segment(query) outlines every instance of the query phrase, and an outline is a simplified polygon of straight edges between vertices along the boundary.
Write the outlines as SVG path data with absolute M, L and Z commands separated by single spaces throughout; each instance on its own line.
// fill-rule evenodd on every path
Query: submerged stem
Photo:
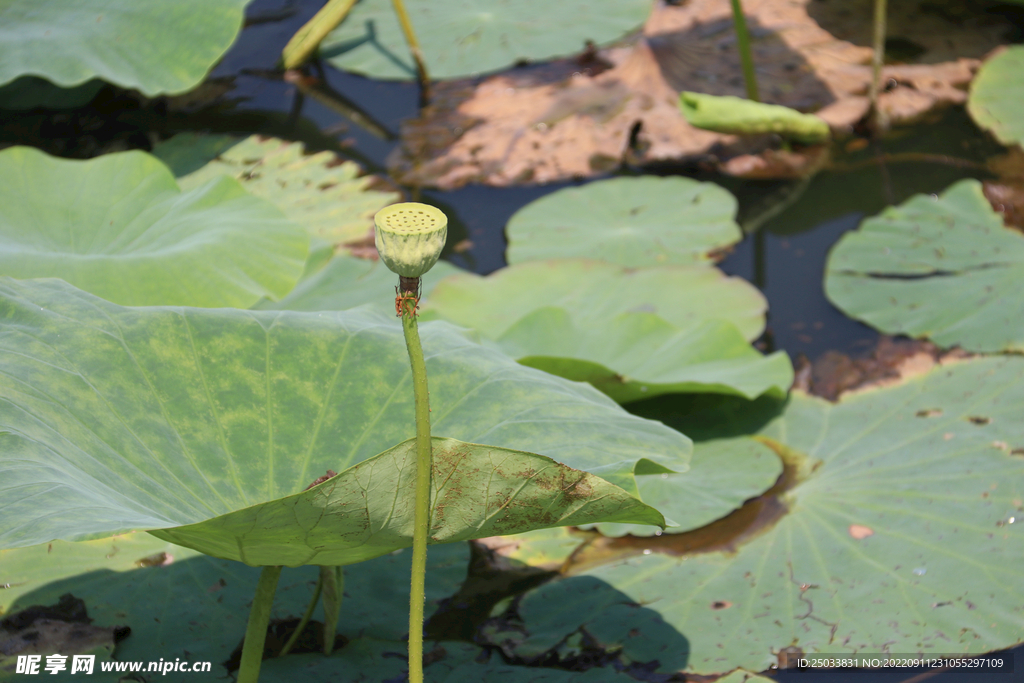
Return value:
M 257 683 L 261 666 L 274 595 L 282 569 L 282 566 L 264 566 L 257 584 L 252 604 L 241 657 L 237 683 Z
M 287 655 L 291 650 L 308 624 L 310 620 L 321 595 L 322 587 L 322 578 L 318 576 L 318 578 L 313 595 L 302 618 L 294 631 L 280 651 L 277 656 L 280 657 Z
M 418 332 L 414 299 L 403 299 L 402 304 L 402 322 L 412 370 L 415 403 L 417 466 L 411 582 L 409 630 L 409 683 L 423 683 L 423 625 L 427 544 L 430 509 L 430 488 L 432 460 L 428 390 L 425 364 Z M 414 295 L 416 292 L 403 287 L 403 293 Z
M 740 0 L 731 0 L 735 30 L 748 99 L 755 101 L 760 101 L 759 94 L 748 29 Z

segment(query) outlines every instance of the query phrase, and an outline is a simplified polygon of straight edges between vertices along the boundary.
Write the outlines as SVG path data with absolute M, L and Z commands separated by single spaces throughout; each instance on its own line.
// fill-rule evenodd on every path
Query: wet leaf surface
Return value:
M 777 490 L 778 514 L 740 530 L 733 549 L 707 548 L 675 556 L 676 549 L 690 545 L 692 535 L 665 536 L 642 543 L 610 540 L 599 555 L 577 559 L 568 575 L 528 592 L 518 604 L 528 655 L 547 652 L 568 635 L 582 630 L 631 661 L 658 662 L 658 670 L 711 674 L 738 666 L 761 671 L 774 663 L 777 651 L 792 644 L 809 653 L 875 651 L 980 653 L 1018 644 L 1024 619 L 1024 602 L 1016 572 L 1024 553 L 1017 523 L 1024 508 L 1024 429 L 1016 418 L 1024 404 L 1024 358 L 1007 357 L 964 361 L 937 369 L 896 386 L 863 391 L 833 404 L 795 392 L 783 414 L 761 431 L 770 444 L 795 466 L 790 480 Z
M 716 253 L 738 242 L 743 235 L 735 221 L 736 199 L 718 185 L 677 177 L 621 177 L 557 191 L 532 202 L 514 214 L 506 227 L 508 242 L 507 259 L 510 264 L 545 259 L 570 258 L 593 258 L 628 267 L 668 264 L 702 264 L 715 260 Z
M 266 201 L 248 195 L 239 183 L 229 178 L 216 178 L 182 191 L 167 168 L 151 155 L 136 151 L 113 154 L 86 161 L 59 160 L 29 147 L 16 147 L 0 152 L 0 274 L 22 278 L 59 277 L 98 296 L 126 305 L 250 306 L 262 297 L 276 298 L 288 293 L 301 275 L 308 248 L 308 237 Z
M 3 284 L 2 390 L 7 408 L 0 413 L 5 444 L 0 460 L 0 479 L 7 504 L 0 538 L 6 546 L 26 546 L 56 538 L 80 539 L 107 533 L 195 524 L 300 492 L 327 469 L 342 471 L 414 436 L 406 349 L 395 318 L 365 312 L 309 313 L 164 308 L 121 308 L 54 280 L 26 283 L 10 280 Z M 690 441 L 660 424 L 631 416 L 593 389 L 531 370 L 467 340 L 449 326 L 438 323 L 422 326 L 431 386 L 434 433 L 546 453 L 569 466 L 587 470 L 636 494 L 633 471 L 640 462 L 674 471 L 686 470 Z M 301 535 L 309 525 L 288 515 L 281 523 Z M 40 518 L 40 506 L 52 512 Z
M 857 231 L 846 234 L 833 249 L 826 266 L 825 288 L 828 298 L 847 314 L 864 321 L 886 333 L 926 337 L 942 347 L 958 346 L 973 352 L 1021 351 L 1024 347 L 1024 299 L 1020 295 L 1019 283 L 1024 265 L 1024 238 L 1019 231 L 1004 227 L 1001 215 L 993 211 L 977 180 L 964 180 L 950 187 L 940 197 L 919 195 L 864 222 Z

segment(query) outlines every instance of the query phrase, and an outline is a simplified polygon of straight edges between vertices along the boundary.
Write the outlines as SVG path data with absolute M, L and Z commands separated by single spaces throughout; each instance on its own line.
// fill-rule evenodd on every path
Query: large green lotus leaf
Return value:
M 724 133 L 739 134 L 758 134 L 773 133 L 798 141 L 810 144 L 826 142 L 830 137 L 830 128 L 824 120 L 811 114 L 804 114 L 787 107 L 762 103 L 733 96 L 717 96 L 692 92 L 681 92 L 679 102 L 680 110 L 691 125 L 698 128 Z
M 142 4 L 134 0 L 109 0 L 100 4 L 90 0 L 5 0 L 0 6 L 0 41 L 4 46 L 4 57 L 0 64 L 0 85 L 23 75 L 41 76 L 60 86 L 75 86 L 94 78 L 99 78 L 126 88 L 136 89 L 149 96 L 184 92 L 199 84 L 232 43 L 241 29 L 247 0 L 149 0 Z
M 977 180 L 964 180 L 950 187 L 938 198 L 918 194 L 898 207 L 890 207 L 877 216 L 866 220 L 857 231 L 846 234 L 831 252 L 826 266 L 825 291 L 830 300 L 848 315 L 864 321 L 886 333 L 926 337 L 945 347 L 957 345 L 976 352 L 1024 351 L 1024 297 L 1019 286 L 1024 275 L 1024 235 L 1003 225 L 1002 217 L 991 208 Z
M 620 177 L 556 191 L 529 204 L 511 217 L 506 228 L 509 245 L 506 255 L 509 263 L 555 258 L 595 258 L 629 267 L 663 264 L 697 264 L 711 262 L 713 252 L 737 243 L 743 235 L 735 220 L 736 200 L 729 192 L 714 184 L 698 182 L 688 178 L 647 176 L 636 178 Z
M 500 70 L 523 60 L 540 61 L 578 53 L 589 40 L 599 45 L 610 42 L 641 25 L 651 9 L 647 0 L 571 0 L 556 5 L 536 0 L 408 0 L 405 4 L 431 78 L 443 79 L 459 78 Z M 323 41 L 319 52 L 338 68 L 364 74 L 374 78 L 411 80 L 416 78 L 416 70 L 391 2 L 387 0 L 362 0 L 352 10 L 344 22 Z
M 167 308 L 121 308 L 55 280 L 1 282 L 0 377 L 0 493 L 4 508 L 0 543 L 7 546 L 31 545 L 57 538 L 72 540 L 135 529 L 161 529 L 198 523 L 299 493 L 327 470 L 343 471 L 413 436 L 412 396 L 405 343 L 395 319 L 366 311 L 315 313 Z M 577 469 L 589 471 L 635 494 L 634 467 L 685 470 L 691 444 L 684 436 L 658 423 L 630 416 L 597 391 L 522 366 L 472 342 L 447 325 L 435 323 L 421 326 L 430 377 L 434 433 L 546 455 Z M 563 496 L 580 498 L 585 488 L 568 486 L 582 475 L 575 472 L 562 490 L 551 492 L 549 503 Z M 454 529 L 459 523 L 451 514 L 444 523 Z M 309 521 L 291 518 L 295 529 Z M 322 488 L 301 499 L 320 497 Z
M 1024 46 L 1012 46 L 984 63 L 972 83 L 967 105 L 968 111 L 979 126 L 990 131 L 1005 145 L 1024 144 L 1024 118 L 1020 113 L 1020 104 L 1024 99 Z
M 768 491 L 782 472 L 782 462 L 769 447 L 749 437 L 695 443 L 689 472 L 682 474 L 667 473 L 637 476 L 638 488 L 644 501 L 655 507 L 678 526 L 666 528 L 663 533 L 680 533 L 701 527 L 727 515 L 746 501 Z M 604 535 L 612 537 L 662 535 L 662 530 L 652 526 L 603 522 L 593 525 L 583 525 L 584 528 L 595 528 Z
M 178 135 L 156 146 L 152 152 L 169 166 L 183 189 L 198 187 L 224 174 L 235 178 L 252 194 L 272 202 L 292 221 L 306 228 L 312 237 L 336 244 L 364 239 L 373 226 L 373 215 L 383 207 L 400 199 L 398 193 L 370 190 L 373 176 L 363 176 L 358 165 L 351 161 L 342 161 L 332 152 L 306 153 L 302 144 L 258 136 L 241 139 L 229 136 L 186 133 Z
M 1024 503 L 1024 357 L 976 359 L 937 369 L 899 385 L 846 396 L 836 404 L 794 393 L 784 413 L 763 430 L 792 466 L 792 485 L 775 502 L 761 501 L 752 527 L 731 529 L 720 550 L 674 556 L 668 553 L 689 535 L 649 539 L 653 552 L 589 565 L 527 593 L 517 606 L 529 636 L 523 644 L 531 653 L 551 648 L 580 628 L 608 647 L 621 647 L 626 660 L 660 663 L 659 669 L 715 674 L 739 667 L 760 671 L 774 664 L 778 650 L 792 645 L 808 653 L 894 652 L 903 653 L 980 653 L 1018 644 L 1024 631 L 1024 544 L 1019 523 Z M 649 629 L 660 618 L 690 642 L 689 655 L 666 649 Z M 641 614 L 640 604 L 656 616 Z
M 321 269 L 303 280 L 285 297 L 277 301 L 262 300 L 254 308 L 264 310 L 320 311 L 335 310 L 345 310 L 368 304 L 383 312 L 395 312 L 393 291 L 398 281 L 398 276 L 379 261 L 356 258 L 343 253 L 336 255 Z M 421 301 L 426 298 L 440 280 L 447 276 L 464 272 L 446 261 L 441 260 L 436 263 L 426 275 L 421 278 Z
M 0 273 L 19 278 L 59 277 L 98 296 L 126 305 L 250 306 L 263 297 L 279 298 L 291 290 L 303 271 L 310 239 L 270 204 L 248 194 L 234 179 L 218 178 L 183 193 L 166 167 L 151 155 L 136 151 L 112 154 L 85 161 L 56 159 L 30 147 L 15 147 L 0 152 Z
M 570 313 L 562 308 L 545 306 L 526 315 L 497 339 L 500 348 L 523 364 L 570 379 L 590 383 L 621 404 L 669 393 L 722 393 L 754 398 L 764 393 L 782 397 L 793 382 L 792 366 L 785 352 L 779 351 L 767 357 L 753 349 L 734 324 L 721 320 L 705 320 L 687 328 L 678 328 L 654 313 L 627 312 L 608 318 L 599 326 L 585 327 L 574 322 Z
M 154 535 L 217 557 L 239 560 L 252 565 L 343 565 L 361 562 L 412 545 L 417 463 L 415 438 L 356 465 L 311 490 L 259 504 L 193 524 L 151 531 Z M 447 543 L 533 529 L 572 525 L 603 519 L 664 526 L 663 516 L 619 488 L 595 476 L 562 465 L 544 456 L 434 437 L 429 543 Z
M 120 661 L 175 660 L 212 661 L 215 673 L 226 674 L 222 666 L 242 639 L 259 570 L 239 563 L 211 558 L 144 534 L 77 543 L 56 542 L 27 548 L 0 550 L 0 579 L 12 587 L 0 593 L 0 613 L 10 614 L 32 605 L 51 605 L 67 592 L 84 601 L 89 617 L 99 626 L 127 625 L 132 634 L 117 645 L 115 656 Z M 386 640 L 390 651 L 405 652 L 406 644 L 401 641 L 408 629 L 409 551 L 403 551 L 345 568 L 345 594 L 337 632 L 355 640 L 344 649 L 344 660 L 352 666 L 362 650 L 358 638 Z M 456 593 L 465 578 L 469 555 L 466 543 L 432 547 L 427 555 L 426 616 L 434 613 L 441 601 Z M 317 570 L 305 567 L 284 570 L 274 598 L 273 619 L 300 618 L 313 591 Z M 101 677 L 97 663 L 96 680 L 117 680 L 120 675 Z M 169 673 L 165 680 L 184 680 Z M 404 661 L 398 660 L 399 670 L 406 668 Z
M 630 269 L 599 261 L 559 259 L 524 263 L 501 269 L 486 277 L 468 274 L 447 278 L 436 286 L 427 309 L 455 322 L 475 328 L 489 338 L 497 339 L 523 317 L 541 307 L 554 306 L 570 310 L 573 321 L 582 328 L 594 331 L 606 319 L 628 312 L 653 313 L 681 329 L 712 318 L 733 323 L 748 340 L 756 339 L 764 329 L 766 300 L 755 288 L 739 278 L 728 277 L 715 268 L 702 267 L 668 266 Z
M 741 279 L 726 277 L 717 269 L 700 266 L 655 266 L 634 270 L 599 261 L 556 260 L 528 262 L 505 268 L 485 278 L 470 274 L 448 277 L 436 286 L 425 309 L 430 314 L 476 329 L 522 363 L 574 380 L 589 382 L 621 403 L 672 392 L 714 392 L 736 394 L 751 398 L 766 392 L 783 396 L 792 382 L 792 366 L 783 352 L 763 357 L 747 343 L 763 330 L 765 303 L 760 293 Z

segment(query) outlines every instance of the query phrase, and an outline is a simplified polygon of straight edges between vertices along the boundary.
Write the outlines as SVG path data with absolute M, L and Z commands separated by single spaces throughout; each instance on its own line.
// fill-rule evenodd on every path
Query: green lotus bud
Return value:
M 447 217 L 443 212 L 432 206 L 420 203 L 409 202 L 390 205 L 375 214 L 375 243 L 381 259 L 390 270 L 405 278 L 418 278 L 429 270 L 437 261 L 445 244 L 447 235 Z

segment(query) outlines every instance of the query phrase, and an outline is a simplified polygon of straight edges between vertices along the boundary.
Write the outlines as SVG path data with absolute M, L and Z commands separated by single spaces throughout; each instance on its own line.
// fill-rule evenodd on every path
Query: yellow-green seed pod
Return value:
M 443 212 L 432 206 L 420 203 L 409 202 L 390 205 L 375 214 L 375 243 L 381 259 L 390 270 L 403 277 L 418 278 L 428 271 L 437 261 L 445 244 L 447 235 L 447 217 Z

